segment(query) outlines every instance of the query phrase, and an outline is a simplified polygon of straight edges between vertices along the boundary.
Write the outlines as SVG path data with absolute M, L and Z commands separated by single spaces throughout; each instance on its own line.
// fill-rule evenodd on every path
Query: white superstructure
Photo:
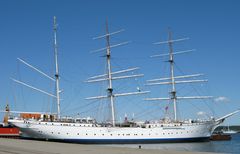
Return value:
M 110 46 L 109 40 L 109 36 L 120 32 L 123 30 L 111 33 L 108 32 L 108 26 L 106 29 L 106 35 L 97 37 L 94 39 L 105 38 L 107 39 L 107 47 L 95 51 L 99 51 L 106 50 L 107 66 L 107 73 L 102 75 L 95 76 L 88 79 L 87 82 L 91 82 L 108 81 L 107 95 L 103 96 L 97 96 L 86 98 L 89 99 L 109 99 L 111 110 L 111 123 L 97 123 L 93 118 L 64 119 L 60 114 L 60 100 L 59 79 L 57 53 L 56 30 L 56 19 L 54 16 L 54 45 L 56 68 L 56 72 L 55 79 L 45 75 L 52 80 L 56 81 L 56 96 L 30 86 L 22 82 L 14 80 L 14 81 L 44 93 L 57 99 L 58 109 L 57 116 L 47 119 L 30 119 L 12 118 L 8 122 L 20 128 L 23 137 L 35 138 L 36 139 L 60 141 L 69 142 L 86 143 L 103 144 L 107 143 L 111 144 L 118 143 L 150 143 L 173 142 L 207 141 L 211 135 L 214 129 L 228 117 L 238 112 L 238 110 L 223 117 L 218 119 L 211 118 L 208 120 L 179 120 L 177 116 L 177 99 L 200 99 L 209 98 L 209 96 L 201 96 L 177 97 L 176 92 L 175 84 L 178 83 L 204 82 L 204 80 L 200 80 L 176 81 L 180 78 L 189 78 L 197 76 L 201 76 L 201 74 L 178 76 L 174 76 L 174 62 L 173 55 L 186 52 L 188 51 L 172 53 L 172 43 L 175 41 L 180 41 L 185 39 L 171 40 L 171 35 L 169 32 L 169 40 L 165 42 L 160 42 L 157 44 L 168 43 L 170 51 L 169 54 L 161 55 L 159 56 L 169 56 L 169 60 L 171 68 L 171 74 L 170 78 L 153 79 L 148 81 L 148 85 L 155 85 L 168 84 L 172 85 L 171 95 L 170 98 L 147 98 L 146 100 L 152 101 L 157 100 L 169 100 L 173 102 L 174 117 L 173 120 L 159 120 L 152 122 L 137 122 L 133 121 L 131 122 L 125 121 L 125 123 L 117 123 L 115 119 L 114 97 L 131 95 L 144 94 L 149 92 L 147 91 L 128 92 L 126 93 L 116 94 L 113 92 L 112 81 L 117 79 L 134 78 L 143 76 L 143 74 L 119 76 L 114 75 L 132 71 L 139 68 L 132 68 L 115 72 L 112 72 L 111 67 L 111 55 L 110 48 L 128 43 L 126 42 Z

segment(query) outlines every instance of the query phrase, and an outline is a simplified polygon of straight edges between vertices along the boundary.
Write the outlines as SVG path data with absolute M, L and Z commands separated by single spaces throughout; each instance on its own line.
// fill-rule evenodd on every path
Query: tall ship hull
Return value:
M 128 144 L 137 143 L 151 143 L 174 142 L 185 142 L 208 141 L 213 131 L 216 126 L 216 122 L 212 121 L 205 122 L 201 123 L 183 123 L 155 124 L 148 124 L 137 127 L 103 127 L 96 124 L 71 123 L 51 122 L 45 122 L 17 120 L 10 120 L 9 122 L 20 128 L 23 137 L 39 139 L 44 140 L 48 140 L 70 142 L 92 144 L 113 144 L 124 143 Z
M 106 49 L 106 53 L 102 56 L 106 58 L 107 65 L 106 73 L 88 78 L 86 82 L 88 83 L 99 82 L 107 82 L 106 95 L 89 97 L 85 100 L 94 100 L 105 99 L 109 105 L 111 116 L 106 124 L 105 122 L 99 123 L 92 119 L 72 119 L 69 121 L 60 116 L 60 95 L 61 91 L 59 87 L 58 53 L 57 50 L 56 31 L 57 27 L 55 16 L 54 18 L 54 45 L 55 65 L 56 71 L 54 77 L 49 76 L 21 59 L 19 60 L 36 71 L 55 82 L 56 86 L 56 93 L 54 94 L 49 93 L 20 81 L 14 79 L 13 81 L 43 93 L 56 99 L 57 107 L 57 113 L 40 116 L 32 114 L 23 118 L 12 118 L 7 122 L 19 128 L 23 137 L 44 140 L 48 140 L 80 143 L 93 144 L 116 144 L 120 143 L 124 144 L 137 143 L 151 143 L 174 142 L 208 141 L 214 129 L 228 117 L 238 112 L 238 110 L 223 117 L 218 119 L 211 117 L 206 120 L 182 120 L 178 117 L 177 108 L 177 101 L 185 99 L 206 99 L 213 98 L 210 96 L 178 96 L 177 93 L 176 84 L 201 82 L 206 82 L 207 80 L 192 79 L 190 80 L 184 80 L 182 79 L 195 78 L 203 75 L 202 74 L 184 75 L 175 76 L 174 71 L 174 60 L 173 55 L 185 53 L 190 51 L 173 52 L 172 43 L 177 41 L 186 40 L 184 39 L 172 40 L 170 32 L 169 35 L 169 41 L 159 42 L 157 44 L 168 43 L 170 52 L 167 54 L 155 55 L 155 57 L 169 56 L 170 70 L 170 77 L 148 80 L 146 85 L 171 85 L 171 92 L 167 91 L 170 97 L 162 98 L 145 98 L 146 101 L 159 101 L 158 102 L 166 101 L 170 102 L 174 116 L 172 117 L 165 116 L 162 120 L 151 121 L 139 122 L 133 120 L 129 122 L 127 119 L 123 122 L 117 120 L 117 115 L 115 111 L 115 98 L 123 96 L 136 95 L 149 93 L 151 91 L 145 91 L 138 87 L 137 86 L 137 91 L 121 93 L 115 93 L 112 82 L 121 79 L 142 77 L 145 74 L 135 74 L 134 71 L 139 69 L 140 67 L 130 68 L 123 70 L 112 71 L 111 58 L 111 48 L 126 44 L 127 42 L 111 45 L 110 44 L 110 36 L 121 32 L 124 30 L 109 33 L 108 29 L 108 25 L 106 22 L 106 34 L 101 36 L 96 37 L 93 39 L 100 39 L 105 38 L 107 47 L 95 50 L 92 52 L 100 52 Z M 165 112 L 168 113 L 168 106 L 165 107 Z

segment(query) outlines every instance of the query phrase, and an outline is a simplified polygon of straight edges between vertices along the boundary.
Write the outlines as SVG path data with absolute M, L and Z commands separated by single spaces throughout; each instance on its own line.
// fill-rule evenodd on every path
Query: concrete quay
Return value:
M 63 143 L 56 142 L 40 141 L 31 140 L 13 139 L 0 138 L 0 154 L 209 154 L 211 153 L 201 152 L 196 152 L 178 151 L 168 150 L 138 149 L 136 146 L 136 149 L 132 148 L 114 147 L 99 145 L 85 145 L 81 144 Z

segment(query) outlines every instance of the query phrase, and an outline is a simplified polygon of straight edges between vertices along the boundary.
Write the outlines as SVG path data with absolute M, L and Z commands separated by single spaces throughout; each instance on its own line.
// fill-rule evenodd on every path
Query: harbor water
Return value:
M 139 148 L 140 145 L 142 149 L 153 149 L 172 150 L 182 151 L 201 152 L 209 152 L 224 153 L 239 154 L 240 152 L 240 133 L 237 134 L 233 134 L 232 137 L 232 139 L 228 141 L 215 141 L 205 142 L 187 143 L 170 143 L 152 144 L 140 144 L 142 145 L 136 144 L 131 144 L 113 145 L 109 145 L 111 146 L 122 147 Z

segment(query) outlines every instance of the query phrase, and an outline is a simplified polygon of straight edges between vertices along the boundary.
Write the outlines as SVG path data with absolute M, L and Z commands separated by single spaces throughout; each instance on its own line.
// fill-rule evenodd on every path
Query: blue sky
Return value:
M 145 97 L 167 96 L 168 87 L 148 87 L 144 86 L 146 80 L 154 78 L 167 76 L 168 71 L 164 58 L 152 59 L 148 57 L 154 54 L 165 53 L 169 50 L 166 46 L 156 46 L 151 43 L 167 40 L 167 27 L 171 28 L 174 38 L 189 37 L 190 40 L 174 44 L 174 51 L 196 49 L 193 53 L 176 56 L 177 75 L 196 73 L 204 73 L 209 82 L 205 84 L 196 85 L 193 89 L 201 89 L 196 92 L 205 95 L 212 95 L 221 99 L 206 101 L 195 101 L 179 102 L 178 110 L 181 118 L 191 118 L 199 111 L 209 112 L 210 115 L 221 116 L 240 107 L 239 89 L 240 85 L 240 60 L 240 46 L 239 42 L 240 30 L 239 11 L 240 2 L 236 0 L 226 0 L 198 1 L 184 0 L 180 1 L 174 0 L 163 1 L 155 0 L 129 1 L 125 0 L 117 1 L 104 0 L 100 1 L 94 0 L 50 0 L 33 1 L 27 0 L 0 0 L 0 54 L 0 74 L 0 108 L 3 109 L 7 101 L 13 110 L 36 111 L 43 111 L 50 110 L 56 106 L 53 99 L 42 94 L 16 84 L 11 81 L 10 77 L 16 78 L 46 91 L 54 92 L 54 83 L 38 74 L 19 62 L 16 58 L 20 57 L 48 74 L 54 74 L 53 49 L 53 34 L 52 30 L 53 16 L 57 16 L 58 28 L 59 57 L 61 80 L 60 87 L 64 90 L 62 96 L 62 109 L 63 115 L 75 115 L 79 113 L 83 116 L 97 116 L 103 114 L 107 117 L 106 111 L 99 111 L 100 109 L 109 107 L 105 103 L 89 102 L 83 99 L 89 96 L 100 95 L 105 87 L 102 83 L 89 85 L 83 82 L 90 76 L 104 73 L 105 64 L 104 53 L 91 54 L 89 51 L 104 47 L 106 43 L 102 40 L 92 40 L 92 38 L 105 33 L 105 22 L 108 18 L 110 32 L 122 29 L 126 30 L 110 39 L 112 44 L 127 41 L 132 41 L 128 45 L 112 49 L 113 59 L 113 69 L 117 70 L 137 66 L 142 68 L 136 73 L 145 73 L 144 77 L 140 79 L 134 79 L 132 83 L 128 81 L 114 82 L 114 86 L 124 92 L 133 91 L 138 87 L 153 92 L 144 96 L 129 98 L 121 98 L 116 101 L 118 119 L 123 118 L 125 113 L 132 117 L 141 119 L 150 118 L 160 118 L 163 114 L 164 107 L 170 103 L 162 102 L 145 102 L 141 100 Z M 193 90 L 187 91 L 187 87 L 179 85 L 179 95 L 194 95 Z M 239 115 L 228 119 L 227 123 L 240 124 Z

